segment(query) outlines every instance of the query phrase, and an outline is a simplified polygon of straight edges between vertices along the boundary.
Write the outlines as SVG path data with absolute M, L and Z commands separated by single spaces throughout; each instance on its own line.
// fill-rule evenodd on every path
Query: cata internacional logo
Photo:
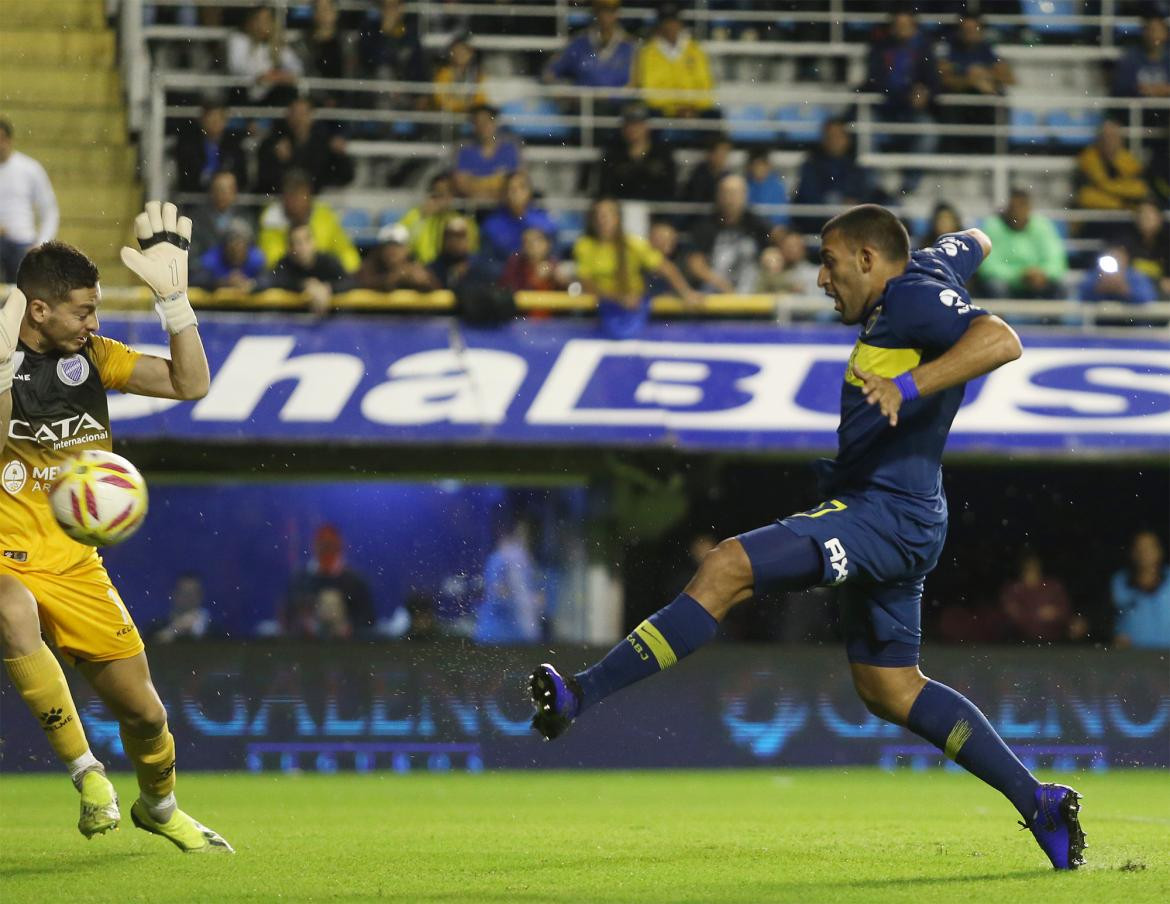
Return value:
M 697 448 L 782 449 L 822 452 L 834 449 L 842 373 L 856 330 L 840 327 L 785 328 L 769 324 L 666 324 L 649 326 L 643 339 L 619 341 L 598 337 L 595 328 L 574 324 L 515 324 L 499 330 L 467 329 L 431 320 L 372 324 L 343 318 L 312 327 L 279 321 L 263 324 L 210 318 L 201 328 L 214 371 L 210 393 L 193 406 L 111 395 L 110 413 L 121 436 L 440 442 L 458 439 L 515 443 L 656 444 Z M 1145 453 L 1170 451 L 1170 342 L 1025 333 L 1025 356 L 970 385 L 950 439 L 949 449 L 1077 452 L 1088 449 L 1130 450 Z M 109 333 L 134 341 L 114 324 Z

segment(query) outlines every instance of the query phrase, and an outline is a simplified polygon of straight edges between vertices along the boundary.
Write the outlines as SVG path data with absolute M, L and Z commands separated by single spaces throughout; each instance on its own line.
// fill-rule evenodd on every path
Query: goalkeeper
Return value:
M 19 268 L 17 282 L 0 311 L 0 446 L 4 492 L 0 492 L 0 645 L 6 670 L 80 792 L 79 831 L 88 838 L 117 828 L 121 819 L 117 794 L 89 746 L 61 666 L 41 637 L 47 637 L 63 657 L 79 670 L 118 720 L 123 747 L 136 772 L 140 795 L 129 811 L 135 826 L 169 840 L 185 852 L 233 851 L 225 840 L 177 808 L 175 797 L 175 745 L 164 708 L 152 683 L 141 636 L 94 549 L 71 540 L 55 523 L 47 496 L 51 482 L 64 459 L 86 449 L 112 449 L 106 390 L 110 389 L 167 399 L 189 400 L 204 397 L 209 385 L 208 365 L 186 290 L 191 220 L 178 217 L 175 205 L 151 201 L 134 223 L 141 250 L 122 248 L 122 261 L 151 287 L 170 340 L 170 359 L 146 355 L 98 334 L 99 274 L 89 257 L 65 243 L 47 242 L 30 250 Z

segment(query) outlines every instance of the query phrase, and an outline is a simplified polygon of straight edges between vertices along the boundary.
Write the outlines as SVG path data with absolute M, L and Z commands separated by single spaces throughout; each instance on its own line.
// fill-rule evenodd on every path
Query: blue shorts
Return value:
M 925 576 L 937 565 L 946 536 L 946 504 L 935 509 L 875 491 L 864 496 L 845 496 L 827 501 L 814 509 L 785 518 L 772 525 L 744 534 L 738 538 L 751 560 L 756 588 L 766 588 L 777 579 L 777 546 L 791 542 L 792 535 L 813 539 L 822 557 L 821 585 L 843 585 L 842 618 L 849 661 L 893 668 L 918 664 L 921 639 L 921 602 Z

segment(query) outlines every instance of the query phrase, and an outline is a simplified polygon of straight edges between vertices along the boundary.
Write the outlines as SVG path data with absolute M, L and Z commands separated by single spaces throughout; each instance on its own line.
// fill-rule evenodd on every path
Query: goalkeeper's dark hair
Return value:
M 876 204 L 857 205 L 829 220 L 821 230 L 822 243 L 833 233 L 839 233 L 846 243 L 853 248 L 868 246 L 877 250 L 884 258 L 895 262 L 908 260 L 910 253 L 910 240 L 906 228 L 898 218 L 888 210 Z
M 10 120 L 5 117 L 0 117 L 0 131 L 4 132 L 4 133 L 7 138 L 12 139 L 14 132 L 14 128 Z
M 39 299 L 51 305 L 55 305 L 68 300 L 70 291 L 95 287 L 100 279 L 99 270 L 92 260 L 77 248 L 61 241 L 48 241 L 28 251 L 19 267 L 16 280 L 18 288 L 23 292 L 28 300 Z

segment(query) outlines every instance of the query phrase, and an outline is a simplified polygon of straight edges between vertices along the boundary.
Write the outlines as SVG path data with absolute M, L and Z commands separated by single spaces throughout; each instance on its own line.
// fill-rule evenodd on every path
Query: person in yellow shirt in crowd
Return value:
M 1106 120 L 1102 125 L 1096 141 L 1078 154 L 1076 177 L 1076 206 L 1083 209 L 1108 210 L 1120 210 L 1133 207 L 1149 194 L 1149 187 L 1142 176 L 1143 166 L 1140 160 L 1124 147 L 1124 138 L 1121 127 L 1116 121 Z
M 718 118 L 712 91 L 713 83 L 708 58 L 699 44 L 683 28 L 678 6 L 667 2 L 660 7 L 655 34 L 639 49 L 632 77 L 632 86 L 644 89 L 644 102 L 658 115 L 670 118 Z M 680 96 L 673 93 L 680 91 L 703 92 L 692 96 Z
M 437 69 L 434 78 L 434 99 L 436 107 L 443 112 L 466 113 L 473 107 L 487 103 L 482 88 L 483 75 L 476 52 L 472 46 L 468 35 L 461 34 L 454 37 L 448 46 L 444 64 Z M 464 90 L 456 91 L 451 88 L 469 88 L 475 86 L 475 91 Z
M 662 276 L 688 305 L 697 305 L 701 298 L 690 286 L 677 267 L 640 236 L 627 235 L 623 229 L 619 201 L 604 198 L 593 202 L 587 220 L 586 233 L 576 241 L 572 252 L 582 290 L 598 297 L 598 314 L 603 332 L 616 338 L 628 338 L 638 333 L 648 320 L 650 311 L 649 297 L 646 291 L 646 274 Z
M 416 260 L 424 265 L 429 265 L 438 257 L 442 249 L 443 237 L 447 224 L 453 220 L 459 219 L 466 224 L 471 254 L 477 253 L 479 246 L 478 229 L 474 221 L 453 208 L 455 198 L 453 178 L 451 172 L 443 171 L 431 178 L 427 197 L 422 203 L 408 211 L 399 222 L 409 233 L 409 247 Z
M 262 212 L 260 218 L 259 246 L 269 267 L 273 267 L 289 253 L 289 231 L 296 226 L 308 224 L 316 249 L 336 256 L 348 273 L 356 273 L 361 263 L 360 254 L 343 228 L 335 212 L 326 205 L 313 199 L 311 182 L 307 174 L 299 170 L 290 170 L 285 176 L 281 199 L 268 205 Z

